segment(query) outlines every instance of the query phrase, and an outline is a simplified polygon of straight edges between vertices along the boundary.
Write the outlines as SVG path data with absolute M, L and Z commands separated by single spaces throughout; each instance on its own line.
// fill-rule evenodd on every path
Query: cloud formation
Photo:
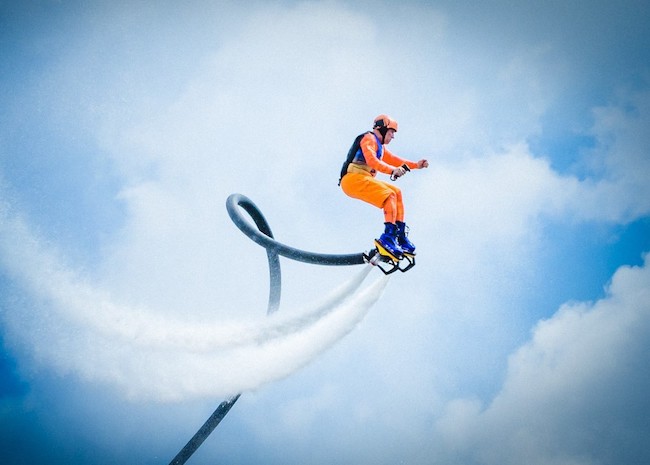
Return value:
M 539 322 L 533 330 L 531 339 L 509 358 L 508 369 L 502 389 L 486 408 L 473 399 L 458 399 L 449 403 L 445 414 L 437 422 L 435 434 L 443 438 L 442 451 L 452 451 L 468 463 L 495 464 L 552 464 L 641 463 L 648 458 L 648 450 L 642 445 L 649 432 L 644 412 L 648 406 L 646 393 L 650 385 L 646 374 L 650 366 L 646 355 L 649 349 L 647 336 L 650 332 L 650 270 L 647 255 L 642 267 L 623 267 L 616 272 L 607 290 L 607 296 L 593 303 L 585 302 L 564 304 L 550 319 Z

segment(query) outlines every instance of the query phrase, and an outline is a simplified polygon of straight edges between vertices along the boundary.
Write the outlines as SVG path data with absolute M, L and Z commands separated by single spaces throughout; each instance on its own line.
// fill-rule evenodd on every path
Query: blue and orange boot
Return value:
M 407 237 L 409 229 L 404 222 L 398 221 L 396 222 L 397 230 L 397 243 L 404 253 L 411 255 L 415 255 L 415 246 Z
M 378 250 L 381 255 L 386 255 L 385 252 L 392 257 L 396 263 L 403 257 L 403 251 L 398 242 L 398 226 L 392 223 L 386 222 L 385 225 L 385 232 L 374 242 L 377 246 Z

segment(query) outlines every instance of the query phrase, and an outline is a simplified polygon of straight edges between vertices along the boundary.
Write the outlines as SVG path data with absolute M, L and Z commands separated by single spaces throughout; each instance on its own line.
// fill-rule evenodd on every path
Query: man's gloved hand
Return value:
M 404 163 L 401 167 L 395 168 L 392 172 L 391 176 L 391 180 L 394 181 L 398 178 L 402 176 L 407 172 L 411 171 L 408 165 Z
M 406 169 L 403 167 L 399 167 L 392 170 L 391 179 L 396 179 L 402 176 L 406 173 Z

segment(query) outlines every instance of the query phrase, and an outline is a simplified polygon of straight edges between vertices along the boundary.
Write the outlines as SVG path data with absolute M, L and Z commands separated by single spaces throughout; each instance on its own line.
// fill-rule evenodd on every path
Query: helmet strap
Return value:
M 383 126 L 378 128 L 380 133 L 382 137 L 382 144 L 384 143 L 386 134 L 387 134 L 388 128 L 385 126 Z

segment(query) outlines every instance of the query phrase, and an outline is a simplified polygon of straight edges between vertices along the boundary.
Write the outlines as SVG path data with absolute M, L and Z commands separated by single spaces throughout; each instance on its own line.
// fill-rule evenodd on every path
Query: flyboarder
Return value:
M 383 257 L 387 255 L 396 263 L 405 257 L 412 261 L 415 251 L 415 246 L 407 237 L 408 229 L 404 221 L 404 208 L 401 190 L 393 184 L 377 179 L 377 171 L 389 175 L 393 181 L 402 176 L 410 170 L 427 168 L 429 164 L 425 158 L 415 162 L 398 157 L 385 147 L 392 141 L 398 128 L 397 121 L 383 114 L 375 117 L 372 130 L 359 135 L 355 140 L 342 167 L 339 183 L 344 193 L 353 198 L 359 199 L 383 210 L 385 228 L 380 237 L 374 241 L 378 251 Z

